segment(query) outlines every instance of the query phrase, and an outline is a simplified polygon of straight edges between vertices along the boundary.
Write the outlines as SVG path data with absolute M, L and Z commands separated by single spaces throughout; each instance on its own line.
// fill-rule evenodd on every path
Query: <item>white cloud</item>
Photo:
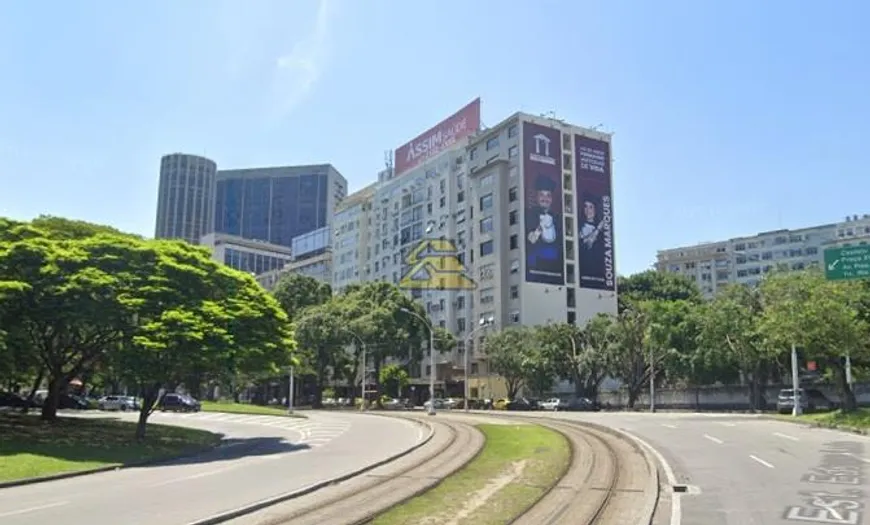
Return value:
M 318 0 L 318 6 L 315 20 L 310 32 L 294 44 L 290 51 L 276 59 L 273 78 L 273 90 L 277 112 L 281 117 L 290 112 L 306 99 L 318 81 L 327 63 L 330 34 L 331 2 L 327 0 Z

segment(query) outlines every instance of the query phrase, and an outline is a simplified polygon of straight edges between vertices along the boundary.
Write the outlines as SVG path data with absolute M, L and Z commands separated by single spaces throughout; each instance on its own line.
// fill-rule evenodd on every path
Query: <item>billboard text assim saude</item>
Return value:
M 480 99 L 477 98 L 454 114 L 411 141 L 399 147 L 395 152 L 395 158 L 394 175 L 398 176 L 421 164 L 452 146 L 462 139 L 478 131 L 480 127 Z

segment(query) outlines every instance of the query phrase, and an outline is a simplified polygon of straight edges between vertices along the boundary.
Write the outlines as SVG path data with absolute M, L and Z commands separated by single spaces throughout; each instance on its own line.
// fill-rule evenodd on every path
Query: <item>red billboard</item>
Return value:
M 477 98 L 454 114 L 411 141 L 401 146 L 395 151 L 394 176 L 400 175 L 432 158 L 455 144 L 460 140 L 478 131 L 480 127 L 480 98 Z

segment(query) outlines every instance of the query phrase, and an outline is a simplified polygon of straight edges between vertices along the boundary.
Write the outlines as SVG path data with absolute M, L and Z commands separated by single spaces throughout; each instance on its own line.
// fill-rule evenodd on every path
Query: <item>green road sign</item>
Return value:
M 870 278 L 870 246 L 857 246 L 853 247 L 830 248 L 824 251 L 824 267 L 826 279 L 831 280 L 838 280 L 861 279 Z

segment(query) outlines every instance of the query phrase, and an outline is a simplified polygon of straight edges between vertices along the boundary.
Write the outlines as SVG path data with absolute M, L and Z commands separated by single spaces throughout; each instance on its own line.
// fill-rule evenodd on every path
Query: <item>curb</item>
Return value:
M 22 486 L 83 476 L 130 468 L 146 466 L 152 466 L 176 460 L 190 458 L 198 456 L 207 452 L 214 451 L 226 446 L 223 444 L 196 448 L 176 455 L 131 462 L 114 464 L 97 468 L 22 479 L 10 481 L 0 482 L 0 489 Z
M 818 428 L 837 431 L 849 434 L 853 434 L 865 436 L 870 435 L 870 429 L 862 429 L 862 428 L 833 424 L 829 424 L 799 420 L 780 418 L 768 415 L 762 417 L 763 420 L 776 421 L 796 425 L 800 425 L 809 428 Z
M 434 427 L 424 421 L 413 418 L 402 418 L 412 420 L 429 430 L 424 439 L 411 447 L 377 462 L 333 478 L 317 482 L 305 487 L 232 510 L 221 513 L 208 518 L 190 522 L 186 525 L 214 525 L 258 511 L 280 503 L 301 497 L 314 492 L 328 486 L 341 483 L 399 459 L 415 451 L 429 443 L 433 437 L 435 432 Z

